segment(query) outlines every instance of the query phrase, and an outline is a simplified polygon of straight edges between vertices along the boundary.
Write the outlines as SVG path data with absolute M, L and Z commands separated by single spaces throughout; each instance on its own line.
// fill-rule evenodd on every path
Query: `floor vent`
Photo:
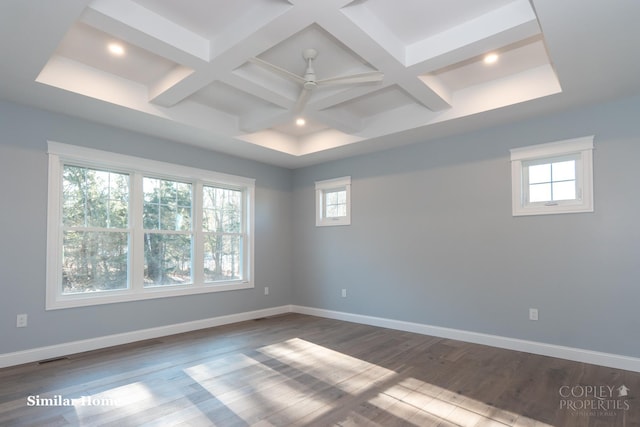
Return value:
M 69 360 L 69 358 L 65 356 L 61 356 L 63 357 L 59 357 L 48 359 L 42 360 L 38 362 L 38 365 L 42 365 L 51 363 L 65 360 Z

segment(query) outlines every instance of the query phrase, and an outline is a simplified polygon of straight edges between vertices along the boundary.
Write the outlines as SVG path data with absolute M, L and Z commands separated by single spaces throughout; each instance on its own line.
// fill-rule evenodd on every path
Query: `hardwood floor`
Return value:
M 61 360 L 0 369 L 0 425 L 5 426 L 260 426 L 524 426 L 640 426 L 640 373 L 636 373 L 427 336 L 297 314 L 287 314 L 74 355 Z

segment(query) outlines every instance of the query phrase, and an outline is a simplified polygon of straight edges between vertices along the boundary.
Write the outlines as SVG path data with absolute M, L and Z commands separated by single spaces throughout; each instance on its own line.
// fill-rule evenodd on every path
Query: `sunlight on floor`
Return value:
M 250 424 L 261 423 L 265 425 L 292 425 L 318 421 L 331 413 L 331 422 L 345 426 L 362 424 L 374 421 L 382 425 L 402 423 L 419 426 L 438 424 L 464 426 L 486 426 L 551 427 L 538 421 L 501 409 L 412 377 L 407 378 L 391 370 L 298 338 L 263 347 L 253 354 L 220 359 L 187 368 L 183 371 L 230 411 L 229 417 L 236 417 Z M 358 402 L 353 409 L 340 413 L 342 404 L 354 399 Z M 374 392 L 382 387 L 384 392 Z
M 293 367 L 273 363 L 274 359 L 262 355 L 258 353 L 254 357 L 233 355 L 233 360 L 217 360 L 188 368 L 183 371 L 196 381 L 202 388 L 210 393 L 216 401 L 224 405 L 233 415 L 229 414 L 230 418 L 237 417 L 250 424 L 257 422 L 267 414 L 275 412 L 279 408 L 283 408 L 286 419 L 298 418 L 302 415 L 287 412 L 297 409 L 289 404 L 304 399 L 304 414 L 323 408 L 328 408 L 327 403 L 320 398 L 310 398 L 310 392 L 296 379 L 302 374 Z
M 76 420 L 68 420 L 81 425 L 86 425 L 94 421 L 106 422 L 111 418 L 116 419 L 123 415 L 121 409 L 128 407 L 132 408 L 134 407 L 139 408 L 145 401 L 154 402 L 154 396 L 148 386 L 140 382 L 136 382 L 109 389 L 102 392 L 88 395 L 83 395 L 73 398 Z M 114 408 L 118 408 L 118 411 L 113 411 Z
M 509 411 L 503 410 L 432 384 L 423 382 L 414 378 L 408 378 L 394 384 L 368 401 L 371 404 L 396 417 L 416 425 L 429 425 L 438 421 L 446 421 L 454 425 L 463 426 L 483 426 L 552 427 L 545 424 Z
M 272 345 L 261 348 L 259 352 L 294 368 L 299 371 L 312 376 L 317 379 L 351 394 L 359 393 L 374 386 L 377 382 L 386 381 L 389 375 L 396 374 L 393 371 L 321 346 L 317 345 L 301 339 L 295 338 L 282 343 Z

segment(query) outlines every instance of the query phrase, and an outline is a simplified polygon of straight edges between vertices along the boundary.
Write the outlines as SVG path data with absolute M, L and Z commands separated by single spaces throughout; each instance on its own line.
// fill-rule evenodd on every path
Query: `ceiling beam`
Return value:
M 512 43 L 516 40 L 521 40 L 540 33 L 540 29 L 535 14 L 531 8 L 528 0 L 518 0 L 471 20 L 430 37 L 412 44 L 406 47 L 406 66 L 409 67 L 432 60 L 441 56 L 447 55 L 447 65 L 467 59 L 471 56 L 476 56 L 487 52 L 477 51 L 471 55 L 468 47 L 482 45 L 484 40 L 500 40 L 497 47 Z M 458 58 L 452 57 L 446 54 L 458 52 Z
M 94 0 L 85 11 L 82 17 L 82 21 L 109 34 L 113 35 L 162 57 L 190 68 L 196 68 L 207 63 L 210 58 L 210 45 L 208 40 L 129 0 L 116 1 L 108 0 Z
M 225 76 L 222 80 L 222 82 L 239 90 L 247 93 L 282 108 L 291 109 L 296 101 L 280 92 L 237 75 L 237 74 L 232 73 Z
M 272 46 L 286 39 L 312 23 L 314 19 L 303 10 L 296 8 L 288 8 L 284 11 L 280 10 L 280 14 L 256 30 L 255 26 L 246 25 L 253 30 L 238 33 L 234 30 L 235 26 L 216 37 L 212 46 L 212 56 L 210 62 L 195 68 L 194 72 L 172 86 L 168 86 L 154 97 L 153 101 L 162 105 L 169 106 L 174 105 L 201 89 L 215 80 L 223 80 L 232 83 L 236 78 L 233 74 L 234 70 L 246 63 L 247 57 L 255 56 Z M 253 93 L 245 88 L 243 90 L 258 97 L 267 96 L 266 101 L 281 104 L 277 97 L 263 90 L 257 90 Z
M 313 108 L 317 110 L 321 110 L 333 107 L 347 101 L 351 101 L 357 98 L 374 93 L 392 85 L 394 83 L 382 81 L 372 84 L 366 84 L 353 86 L 337 92 L 322 96 L 318 96 L 312 103 Z
M 413 96 L 419 103 L 433 111 L 439 111 L 452 107 L 438 93 L 418 79 L 416 75 L 408 70 L 401 61 L 384 47 L 361 27 L 357 25 L 346 15 L 338 11 L 326 19 L 318 18 L 317 23 L 339 40 L 349 40 L 349 48 L 377 69 L 386 75 L 397 76 L 395 83 Z

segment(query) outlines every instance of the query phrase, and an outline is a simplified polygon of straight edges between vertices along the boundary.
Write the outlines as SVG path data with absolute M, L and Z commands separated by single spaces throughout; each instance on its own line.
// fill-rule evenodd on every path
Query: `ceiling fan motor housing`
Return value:
M 303 56 L 305 60 L 312 60 L 316 58 L 318 53 L 317 52 L 314 48 L 303 49 Z

